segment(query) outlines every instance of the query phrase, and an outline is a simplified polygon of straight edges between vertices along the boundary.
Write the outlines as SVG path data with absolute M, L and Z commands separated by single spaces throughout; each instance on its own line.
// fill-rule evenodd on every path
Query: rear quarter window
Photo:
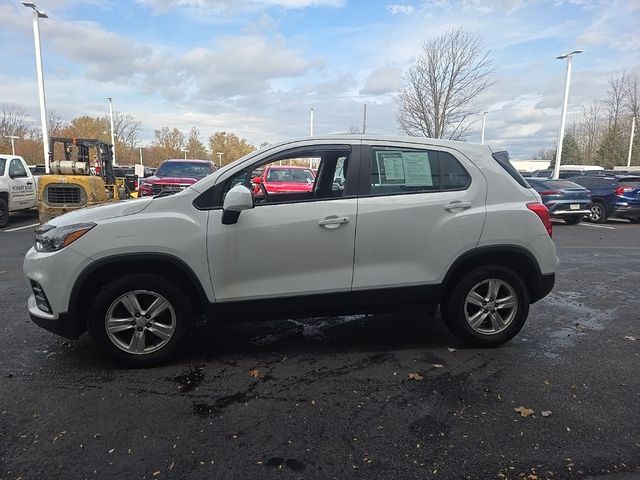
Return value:
M 510 162 L 508 152 L 504 151 L 499 152 L 495 152 L 491 155 L 501 167 L 520 185 L 525 188 L 529 188 L 530 187 L 526 180 L 520 174 Z

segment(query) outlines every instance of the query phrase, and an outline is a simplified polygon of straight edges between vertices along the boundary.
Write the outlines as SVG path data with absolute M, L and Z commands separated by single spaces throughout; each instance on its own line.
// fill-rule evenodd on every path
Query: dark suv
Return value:
M 597 223 L 605 223 L 609 217 L 625 218 L 634 223 L 640 223 L 640 176 L 618 175 L 583 175 L 570 178 L 569 180 L 581 185 L 591 191 L 592 200 L 591 213 L 588 220 Z

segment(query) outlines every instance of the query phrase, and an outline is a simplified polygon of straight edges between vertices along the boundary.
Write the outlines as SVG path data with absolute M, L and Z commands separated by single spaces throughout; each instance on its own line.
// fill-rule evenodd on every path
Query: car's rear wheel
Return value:
M 1 228 L 5 227 L 8 223 L 9 219 L 9 211 L 7 202 L 4 199 L 0 198 L 0 228 Z
M 161 277 L 150 275 L 141 274 L 127 276 L 113 281 L 100 290 L 90 306 L 88 329 L 91 336 L 98 346 L 116 360 L 137 367 L 147 367 L 164 363 L 178 351 L 189 332 L 192 322 L 192 310 L 190 304 L 182 290 L 175 284 Z
M 594 202 L 590 208 L 591 212 L 589 216 L 589 221 L 596 223 L 606 223 L 607 219 L 607 215 L 603 204 L 599 202 Z
M 448 298 L 444 300 L 445 308 L 442 309 L 444 319 L 452 333 L 469 345 L 484 347 L 497 346 L 506 342 L 518 333 L 524 324 L 528 315 L 530 300 L 528 289 L 519 275 L 509 268 L 497 265 L 478 267 L 469 272 L 458 281 L 449 292 Z
M 564 220 L 567 225 L 575 225 L 581 222 L 583 215 L 570 215 L 572 216 L 568 216 L 564 217 Z

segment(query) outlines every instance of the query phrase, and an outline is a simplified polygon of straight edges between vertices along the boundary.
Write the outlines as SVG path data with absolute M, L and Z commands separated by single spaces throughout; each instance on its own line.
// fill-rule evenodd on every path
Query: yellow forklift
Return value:
M 51 219 L 70 211 L 85 207 L 128 198 L 123 179 L 116 179 L 114 175 L 112 145 L 96 139 L 60 138 L 50 138 L 49 150 L 50 174 L 38 176 L 38 209 L 40 222 L 45 223 Z M 56 152 L 64 154 L 64 159 L 56 159 Z

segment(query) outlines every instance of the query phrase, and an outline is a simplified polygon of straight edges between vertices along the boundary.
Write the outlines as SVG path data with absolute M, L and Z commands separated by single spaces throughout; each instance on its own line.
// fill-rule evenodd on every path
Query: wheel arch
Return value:
M 543 295 L 540 289 L 542 275 L 538 264 L 532 253 L 523 247 L 512 245 L 495 245 L 497 246 L 482 247 L 466 252 L 453 263 L 445 276 L 443 283 L 442 297 L 446 298 L 451 290 L 465 273 L 475 268 L 485 265 L 499 265 L 509 268 L 521 277 L 528 289 L 531 303 L 540 299 Z
M 210 303 L 202 286 L 197 276 L 189 266 L 182 260 L 172 255 L 157 253 L 133 253 L 106 257 L 96 261 L 87 266 L 77 278 L 71 292 L 68 311 L 77 323 L 78 330 L 86 330 L 88 315 L 88 310 L 96 290 L 107 284 L 110 280 L 130 274 L 151 274 L 166 278 L 180 287 L 191 302 L 196 314 L 208 313 Z

